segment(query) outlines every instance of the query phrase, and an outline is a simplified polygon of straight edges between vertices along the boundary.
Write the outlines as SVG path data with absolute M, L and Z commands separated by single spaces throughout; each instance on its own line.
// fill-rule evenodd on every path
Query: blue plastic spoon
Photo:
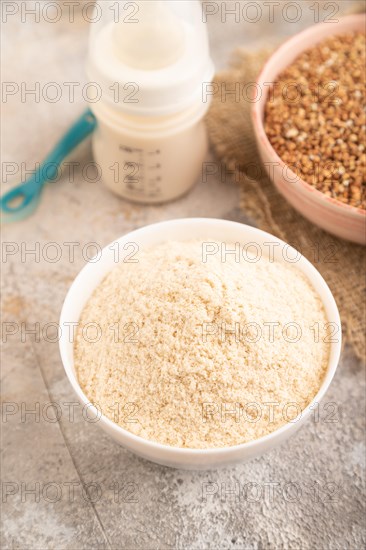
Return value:
M 56 177 L 60 166 L 63 160 L 89 135 L 94 131 L 97 123 L 96 118 L 88 108 L 57 144 L 42 164 L 30 177 L 26 182 L 12 189 L 1 197 L 0 202 L 3 222 L 7 223 L 21 220 L 27 217 L 35 210 L 38 205 L 44 185 Z

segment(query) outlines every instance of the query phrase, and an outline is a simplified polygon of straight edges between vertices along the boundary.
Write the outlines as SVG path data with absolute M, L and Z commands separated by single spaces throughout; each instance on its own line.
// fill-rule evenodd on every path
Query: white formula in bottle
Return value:
M 200 173 L 207 149 L 207 136 L 203 118 L 209 105 L 203 93 L 212 79 L 214 70 L 210 57 L 206 27 L 202 20 L 200 0 L 146 0 L 137 2 L 115 1 L 102 1 L 97 3 L 96 12 L 99 16 L 99 21 L 92 24 L 89 49 L 88 72 L 90 80 L 99 84 L 102 92 L 102 98 L 91 106 L 99 125 L 93 137 L 93 149 L 96 161 L 101 168 L 103 180 L 108 188 L 124 198 L 143 203 L 156 203 L 171 200 L 185 193 L 194 183 Z

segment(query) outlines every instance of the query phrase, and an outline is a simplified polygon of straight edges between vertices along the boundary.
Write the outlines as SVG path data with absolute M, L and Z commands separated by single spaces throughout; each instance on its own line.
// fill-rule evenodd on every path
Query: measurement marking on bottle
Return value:
M 133 147 L 120 144 L 119 148 L 124 158 L 123 169 L 124 175 L 122 179 L 124 185 L 129 192 L 137 196 L 158 197 L 161 193 L 161 184 L 162 180 L 161 173 L 162 165 L 160 161 L 160 157 L 161 153 L 160 149 L 147 151 L 141 148 Z
M 131 154 L 132 153 L 141 152 L 142 154 L 143 150 L 139 148 L 133 148 L 128 146 L 120 145 L 119 148 L 121 150 Z

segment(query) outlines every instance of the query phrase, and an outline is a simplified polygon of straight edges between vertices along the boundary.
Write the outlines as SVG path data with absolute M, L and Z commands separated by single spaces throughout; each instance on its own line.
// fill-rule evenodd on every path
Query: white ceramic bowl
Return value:
M 284 441 L 300 427 L 309 415 L 311 405 L 320 400 L 327 390 L 336 370 L 341 350 L 341 336 L 339 342 L 331 344 L 328 369 L 320 389 L 313 401 L 302 413 L 296 422 L 289 423 L 272 433 L 254 441 L 226 448 L 196 449 L 175 448 L 144 439 L 127 431 L 104 416 L 100 417 L 99 424 L 112 438 L 132 452 L 151 461 L 171 467 L 187 469 L 212 469 L 245 461 L 262 454 Z M 264 243 L 279 243 L 273 247 L 275 260 L 284 261 L 282 254 L 285 248 L 290 258 L 296 257 L 296 252 L 284 242 L 269 234 L 250 226 L 224 220 L 192 218 L 167 221 L 147 226 L 127 234 L 117 240 L 122 250 L 124 244 L 134 242 L 142 249 L 147 246 L 158 244 L 167 240 L 185 241 L 195 239 L 214 239 L 219 242 L 257 243 L 265 252 L 270 245 Z M 78 322 L 84 306 L 94 290 L 102 280 L 115 266 L 115 247 L 106 246 L 99 261 L 87 264 L 75 279 L 65 299 L 60 320 L 61 331 L 60 350 L 64 368 L 71 384 L 82 405 L 90 404 L 79 385 L 74 368 L 73 345 L 69 337 L 66 323 Z M 301 256 L 296 265 L 308 278 L 324 303 L 328 321 L 336 323 L 340 328 L 340 318 L 334 298 L 323 278 L 308 260 Z M 90 407 L 94 414 L 98 414 L 94 407 Z
M 303 52 L 330 36 L 355 31 L 365 32 L 366 14 L 358 14 L 342 18 L 336 23 L 323 23 L 315 25 L 296 35 L 287 41 L 269 58 L 257 80 L 257 84 L 263 92 L 259 101 L 253 104 L 252 114 L 253 126 L 260 155 L 268 173 L 278 190 L 294 208 L 316 225 L 337 236 L 361 244 L 366 244 L 366 211 L 349 205 L 325 195 L 296 175 L 289 169 L 278 155 L 267 138 L 264 127 L 264 113 L 268 95 L 269 83 L 275 82 L 279 74 L 292 63 Z

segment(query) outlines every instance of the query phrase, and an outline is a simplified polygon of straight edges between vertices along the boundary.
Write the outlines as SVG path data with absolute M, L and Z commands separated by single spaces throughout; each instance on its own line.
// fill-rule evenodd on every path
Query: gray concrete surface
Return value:
M 81 251 L 92 241 L 103 246 L 131 229 L 159 220 L 188 216 L 210 216 L 251 222 L 238 208 L 238 189 L 221 181 L 199 182 L 189 195 L 169 205 L 149 207 L 132 205 L 113 196 L 98 182 L 92 183 L 83 177 L 82 167 L 92 160 L 89 146 L 84 146 L 73 156 L 80 164 L 72 184 L 66 178 L 47 188 L 37 211 L 29 220 L 3 228 L 3 242 L 13 247 L 14 254 L 2 260 L 3 320 L 14 333 L 3 346 L 2 375 L 2 548 L 7 549 L 208 549 L 357 549 L 365 547 L 364 503 L 365 419 L 365 387 L 364 366 L 358 363 L 350 349 L 346 349 L 331 387 L 319 409 L 319 417 L 313 417 L 288 443 L 262 457 L 230 469 L 200 473 L 171 470 L 137 458 L 113 442 L 95 424 L 86 421 L 76 404 L 76 398 L 65 376 L 51 323 L 57 323 L 62 303 L 70 283 L 85 262 Z M 83 82 L 88 26 L 78 9 L 71 25 L 65 16 L 57 23 L 21 21 L 20 12 L 3 23 L 2 80 L 19 84 Z M 31 169 L 83 108 L 81 95 L 71 104 L 66 96 L 56 103 L 36 102 L 29 95 L 24 102 L 18 92 L 2 105 L 2 161 L 17 163 Z M 273 24 L 265 15 L 254 25 L 247 22 L 221 21 L 219 13 L 208 20 L 213 57 L 220 69 L 227 64 L 230 52 L 239 44 L 254 49 L 265 43 L 275 43 L 313 22 L 312 2 L 300 1 L 302 15 L 298 23 L 287 23 L 278 6 Z M 47 260 L 47 244 L 58 242 L 63 254 L 56 263 Z M 67 242 L 77 242 L 74 261 L 69 260 Z M 322 3 L 317 3 L 322 17 L 332 11 Z M 24 252 L 39 246 L 39 257 Z M 18 171 L 4 188 L 21 179 Z M 27 330 L 40 327 L 40 338 Z M 353 1 L 339 5 L 344 12 Z M 58 419 L 49 403 L 56 403 Z

